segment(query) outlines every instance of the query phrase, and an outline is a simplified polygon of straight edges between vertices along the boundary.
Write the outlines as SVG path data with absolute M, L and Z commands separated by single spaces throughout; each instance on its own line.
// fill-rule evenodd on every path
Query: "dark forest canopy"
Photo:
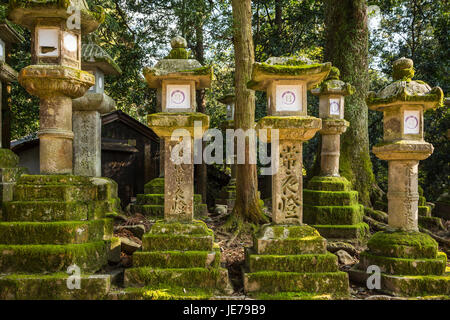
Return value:
M 170 37 L 179 34 L 186 38 L 192 56 L 214 67 L 216 79 L 211 90 L 206 91 L 206 111 L 211 117 L 212 127 L 218 127 L 225 118 L 225 108 L 216 100 L 234 87 L 234 60 L 231 0 L 88 0 L 88 3 L 103 6 L 106 11 L 106 20 L 96 33 L 97 42 L 113 57 L 123 71 L 122 77 L 106 79 L 106 91 L 117 103 L 117 107 L 143 122 L 145 115 L 155 111 L 156 99 L 155 93 L 147 89 L 141 73 L 144 66 L 151 65 L 168 54 Z M 368 60 L 369 64 L 369 81 L 367 87 L 376 91 L 392 80 L 391 73 L 392 62 L 402 56 L 413 58 L 416 70 L 416 78 L 427 82 L 432 86 L 440 86 L 447 97 L 449 89 L 449 21 L 450 9 L 448 1 L 430 0 L 379 0 L 368 1 L 369 27 Z M 306 55 L 313 60 L 323 60 L 325 56 L 326 30 L 324 1 L 304 0 L 252 0 L 253 35 L 256 61 L 263 61 L 272 56 Z M 435 200 L 449 182 L 449 164 L 450 143 L 445 136 L 450 124 L 449 107 L 443 107 L 426 113 L 425 119 L 426 133 L 425 139 L 435 146 L 434 155 L 420 164 L 420 182 L 429 200 Z M 12 139 L 18 138 L 37 131 L 39 110 L 37 98 L 29 96 L 16 82 L 12 89 Z M 21 30 L 26 40 L 13 51 L 10 57 L 10 64 L 18 71 L 30 63 L 30 33 L 26 30 Z M 371 147 L 382 139 L 382 113 L 368 111 L 368 127 Z M 387 183 L 387 163 L 370 154 L 377 184 L 386 191 Z M 307 171 L 312 170 L 317 146 L 317 137 L 305 145 L 305 165 Z M 265 96 L 257 93 L 255 121 L 267 114 Z M 318 98 L 310 97 L 308 109 L 310 114 L 317 115 Z M 5 15 L 6 0 L 2 0 L 1 14 Z

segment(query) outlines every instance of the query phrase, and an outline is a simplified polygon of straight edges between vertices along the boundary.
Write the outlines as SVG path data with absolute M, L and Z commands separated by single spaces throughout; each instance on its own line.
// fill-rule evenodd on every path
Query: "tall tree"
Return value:
M 325 32 L 326 38 L 324 52 L 324 59 L 340 69 L 342 80 L 351 83 L 356 89 L 356 93 L 346 98 L 345 117 L 350 123 L 350 127 L 342 138 L 340 164 L 341 174 L 352 182 L 354 187 L 359 193 L 360 201 L 366 205 L 370 205 L 370 199 L 371 191 L 377 189 L 372 169 L 369 151 L 368 120 L 368 110 L 365 100 L 368 90 L 369 83 L 368 62 L 368 27 L 367 0 L 340 0 L 338 6 L 334 0 L 324 0 L 325 22 Z
M 247 82 L 251 79 L 252 67 L 254 60 L 254 47 L 252 35 L 252 17 L 251 0 L 232 0 L 234 41 L 235 55 L 235 93 L 236 97 L 235 122 L 235 128 L 240 128 L 245 131 L 254 127 L 255 102 L 255 93 L 251 90 L 247 89 Z M 234 218 L 236 218 L 255 223 L 263 222 L 263 217 L 262 210 L 259 203 L 257 174 L 256 165 L 249 163 L 249 141 L 247 137 L 245 144 L 246 164 L 237 164 L 236 179 L 236 200 L 233 212 Z

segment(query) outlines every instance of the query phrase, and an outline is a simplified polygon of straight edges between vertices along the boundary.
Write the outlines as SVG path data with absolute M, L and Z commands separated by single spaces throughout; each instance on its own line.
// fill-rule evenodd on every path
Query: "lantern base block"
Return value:
M 345 177 L 313 177 L 308 185 L 308 189 L 303 190 L 304 201 L 303 214 L 303 218 L 304 222 L 312 226 L 318 230 L 320 234 L 328 240 L 333 240 L 359 242 L 365 242 L 369 233 L 369 228 L 367 224 L 363 222 L 364 211 L 364 207 L 358 203 L 358 193 L 351 190 L 351 184 Z
M 135 204 L 131 206 L 131 213 L 139 213 L 149 218 L 154 219 L 164 219 L 164 178 L 156 178 L 147 183 L 144 187 L 144 194 L 138 194 Z M 194 194 L 194 218 L 198 219 L 202 219 L 208 217 L 208 209 L 206 204 L 202 203 L 202 196 L 199 194 Z
M 330 298 L 335 299 L 348 297 L 349 293 L 348 275 L 344 272 L 340 272 L 338 268 L 337 256 L 326 252 L 326 240 L 312 227 L 305 225 L 265 225 L 255 236 L 254 247 L 246 249 L 246 265 L 244 269 L 244 290 L 250 297 L 270 299 L 277 296 L 284 299 L 298 299 L 302 298 L 313 299 L 322 299 Z
M 214 236 L 213 232 L 202 221 L 195 221 L 189 223 L 157 221 L 143 237 L 142 246 L 142 252 L 135 253 L 135 267 L 125 270 L 124 281 L 125 287 L 144 288 L 141 290 L 154 291 L 175 287 L 185 288 L 187 292 L 199 290 L 204 290 L 216 294 L 222 294 L 231 293 L 231 288 L 228 278 L 228 273 L 226 269 L 220 267 L 220 250 L 213 240 Z M 189 295 L 184 294 L 185 298 L 189 300 Z

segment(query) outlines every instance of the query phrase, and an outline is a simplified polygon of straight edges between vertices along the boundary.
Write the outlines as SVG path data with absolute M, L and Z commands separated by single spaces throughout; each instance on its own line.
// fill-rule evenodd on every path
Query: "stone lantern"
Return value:
M 199 288 L 220 292 L 229 291 L 229 286 L 227 270 L 220 267 L 220 251 L 214 246 L 212 232 L 204 222 L 193 220 L 194 212 L 194 193 L 193 176 L 194 172 L 193 151 L 194 125 L 199 125 L 199 129 L 202 134 L 209 127 L 209 116 L 196 112 L 195 97 L 195 90 L 209 87 L 212 79 L 212 70 L 210 66 L 202 67 L 198 61 L 188 58 L 185 40 L 179 36 L 171 40 L 172 50 L 168 57 L 160 61 L 152 68 L 145 68 L 144 75 L 150 88 L 157 88 L 161 112 L 148 116 L 148 125 L 160 138 L 164 139 L 164 220 L 157 221 L 143 237 L 143 251 L 134 253 L 133 257 L 134 267 L 126 270 L 124 280 L 126 286 L 135 286 L 158 287 L 162 285 L 177 286 L 188 289 Z M 190 143 L 191 148 L 173 154 L 171 150 Z M 182 129 L 180 140 L 172 140 L 171 136 L 176 129 Z M 150 191 L 161 191 L 162 185 L 153 181 Z M 154 194 L 142 195 L 152 201 L 160 200 Z M 161 279 L 171 280 L 161 284 Z M 197 257 L 192 260 L 187 257 Z
M 272 178 L 272 224 L 262 226 L 255 236 L 254 246 L 247 249 L 247 267 L 244 276 L 244 289 L 251 296 L 258 298 L 260 293 L 271 294 L 288 299 L 308 293 L 313 299 L 316 295 L 326 295 L 335 297 L 348 295 L 348 275 L 337 269 L 337 257 L 326 252 L 326 241 L 314 228 L 303 224 L 302 209 L 302 161 L 302 143 L 311 139 L 322 127 L 322 120 L 307 115 L 307 91 L 319 84 L 329 75 L 331 63 L 313 63 L 309 59 L 301 58 L 270 58 L 266 63 L 254 63 L 252 77 L 247 87 L 254 90 L 266 91 L 268 103 L 268 116 L 258 122 L 256 129 L 268 129 L 267 142 L 278 144 L 278 152 L 272 154 L 272 163 L 276 163 Z M 278 130 L 279 142 L 272 138 L 273 130 Z M 318 260 L 325 262 L 320 268 L 316 264 Z
M 109 179 L 72 175 L 72 99 L 82 96 L 95 83 L 93 74 L 80 70 L 80 34 L 92 31 L 98 26 L 103 15 L 102 9 L 98 7 L 95 12 L 88 10 L 85 1 L 63 1 L 41 0 L 37 1 L 11 1 L 9 10 L 11 20 L 30 29 L 32 37 L 33 65 L 24 68 L 19 75 L 19 80 L 29 93 L 40 96 L 40 155 L 41 175 L 21 175 L 14 187 L 13 200 L 4 202 L 0 230 L 0 299 L 34 300 L 39 299 L 103 299 L 107 297 L 111 284 L 111 275 L 97 273 L 107 265 L 109 259 L 117 261 L 120 251 L 120 241 L 112 236 L 114 218 L 120 211 L 120 201 L 117 195 L 117 184 Z M 81 22 L 81 29 L 72 29 L 72 18 Z M 73 16 L 69 13 L 74 5 L 78 7 Z
M 321 138 L 321 167 L 320 176 L 313 177 L 309 182 L 307 189 L 303 189 L 304 203 L 304 222 L 313 226 L 328 240 L 334 240 L 355 242 L 365 240 L 369 230 L 368 224 L 363 223 L 364 207 L 358 203 L 358 192 L 351 190 L 351 184 L 345 177 L 340 177 L 339 170 L 340 146 L 340 135 L 346 132 L 349 122 L 344 119 L 344 97 L 353 94 L 355 89 L 349 84 L 339 80 L 339 69 L 333 67 L 327 79 L 318 87 L 311 90 L 312 95 L 319 96 L 319 115 L 322 120 Z
M 235 203 L 236 195 L 236 156 L 236 144 L 234 144 L 235 148 L 235 151 L 233 155 L 233 163 L 229 165 L 226 163 L 224 164 L 225 168 L 229 166 L 231 170 L 231 178 L 228 184 L 221 191 L 219 195 L 220 198 L 216 200 L 216 204 L 221 205 L 226 205 L 228 212 L 232 211 Z M 228 94 L 218 99 L 218 101 L 225 105 L 226 105 L 226 121 L 223 122 L 221 126 L 224 135 L 226 135 L 226 131 L 229 129 L 235 129 L 234 125 L 235 103 L 235 94 Z
M 81 70 L 81 35 L 89 33 L 96 29 L 104 17 L 102 11 L 89 11 L 85 1 L 80 0 L 72 2 L 79 10 L 79 17 L 77 17 L 77 10 L 70 14 L 70 2 L 55 2 L 51 1 L 29 2 L 11 2 L 9 18 L 15 23 L 30 29 L 32 40 L 32 65 L 20 70 L 19 81 L 30 94 L 40 97 L 40 130 L 38 134 L 40 141 L 40 171 L 44 174 L 72 174 L 72 142 L 73 138 L 72 125 L 72 99 L 80 97 L 95 83 L 95 78 L 91 73 Z
M 92 42 L 90 42 L 82 45 L 82 69 L 95 75 L 95 85 L 91 87 L 83 97 L 73 100 L 73 130 L 75 135 L 74 140 L 74 174 L 78 175 L 91 176 L 97 177 L 101 176 L 101 115 L 112 111 L 115 107 L 115 103 L 113 99 L 104 93 L 104 75 L 120 76 L 121 70 L 109 55 L 99 46 Z
M 9 97 L 8 93 L 11 82 L 17 81 L 17 72 L 7 64 L 7 57 L 12 45 L 16 44 L 23 41 L 23 38 L 10 26 L 7 20 L 0 22 L 0 78 L 1 82 L 0 89 L 0 206 L 3 201 L 11 201 L 13 196 L 13 188 L 17 179 L 25 170 L 22 168 L 17 167 L 19 160 L 18 156 L 9 149 L 10 132 L 9 127 L 9 115 L 5 120 L 2 115 L 8 115 L 10 111 L 8 103 Z M 1 217 L 1 208 L 0 210 L 0 219 Z M 2 142 L 6 143 L 3 146 Z
M 445 273 L 447 257 L 444 252 L 438 252 L 438 243 L 427 234 L 419 233 L 418 222 L 418 162 L 427 158 L 433 153 L 433 145 L 424 141 L 423 112 L 428 109 L 433 109 L 442 104 L 443 92 L 439 87 L 432 88 L 424 82 L 412 79 L 414 75 L 413 60 L 402 58 L 393 63 L 393 82 L 377 93 L 370 93 L 367 99 L 367 103 L 370 109 L 384 113 L 384 141 L 373 147 L 373 151 L 378 158 L 388 161 L 388 222 L 390 229 L 373 235 L 367 244 L 368 250 L 360 254 L 360 265 L 351 272 L 356 277 L 365 272 L 370 265 L 379 266 L 381 273 L 381 289 L 403 296 L 434 295 L 450 295 L 450 275 Z

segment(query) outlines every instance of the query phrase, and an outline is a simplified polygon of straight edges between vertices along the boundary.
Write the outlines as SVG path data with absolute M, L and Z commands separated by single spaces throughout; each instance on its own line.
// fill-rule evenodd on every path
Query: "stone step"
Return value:
M 419 216 L 427 217 L 431 217 L 431 208 L 427 206 L 419 206 L 418 208 L 418 212 Z
M 407 297 L 412 297 L 416 298 L 421 297 L 431 297 L 435 296 L 439 299 L 446 298 L 450 295 L 450 274 L 448 272 L 440 276 L 432 275 L 397 275 L 381 274 L 381 282 L 380 280 L 381 287 L 379 291 L 396 296 Z M 365 270 L 361 270 L 359 265 L 358 265 L 349 270 L 349 275 L 352 281 L 365 285 L 366 285 L 368 277 L 372 275 Z
M 111 281 L 110 276 L 100 274 L 92 275 L 82 274 L 80 278 L 80 289 L 69 289 L 67 285 L 67 280 L 70 275 L 66 273 L 57 273 L 46 275 L 30 275 L 22 274 L 0 275 L 0 300 L 101 300 L 106 298 L 110 289 Z M 69 283 L 73 283 L 71 280 Z
M 333 294 L 348 295 L 349 293 L 349 282 L 347 273 L 343 272 L 311 273 L 282 272 L 272 271 L 262 271 L 264 272 L 246 273 L 244 275 L 244 288 L 245 292 L 264 292 L 268 293 L 289 292 L 306 292 L 314 294 Z
M 382 273 L 394 275 L 433 275 L 440 276 L 444 274 L 446 267 L 447 258 L 446 254 L 442 252 L 438 253 L 438 257 L 435 259 L 407 259 L 377 256 L 363 251 L 360 255 L 360 266 L 365 270 L 371 265 L 377 265 L 380 269 Z
M 12 167 L 10 168 L 0 168 L 0 182 L 4 184 L 11 183 L 15 183 L 19 178 L 22 174 L 26 173 L 27 169 L 20 167 Z
M 306 272 L 334 272 L 338 271 L 338 265 L 337 256 L 331 253 L 321 254 L 286 255 L 259 255 L 249 252 L 246 260 L 249 270 L 251 273 L 263 271 L 297 272 L 303 273 Z
M 73 186 L 69 185 L 16 185 L 14 193 L 13 201 L 89 201 L 97 199 L 97 187 L 94 185 L 77 185 Z
M 79 244 L 89 242 L 102 241 L 106 230 L 112 233 L 113 223 L 112 219 L 99 219 L 101 220 L 79 221 L 43 222 L 0 222 L 0 244 L 10 245 L 47 244 L 63 245 L 64 244 Z
M 288 292 L 270 293 L 258 292 L 248 293 L 247 297 L 257 300 L 338 300 L 343 299 L 348 300 L 348 294 L 319 294 L 307 292 L 303 292 L 299 291 L 300 292 Z
M 95 219 L 100 219 L 105 217 L 106 213 L 119 211 L 117 206 L 120 205 L 120 199 L 113 199 L 115 198 L 104 201 L 75 201 L 71 202 L 53 201 L 13 201 L 4 203 L 3 212 L 3 221 L 22 221 L 44 222 L 90 220 Z
M 220 267 L 220 250 L 216 250 L 214 251 L 164 251 L 142 252 L 135 252 L 133 255 L 133 266 L 136 267 L 171 268 L 206 268 L 211 266 L 216 267 Z
M 326 241 L 314 228 L 305 225 L 297 226 L 267 225 L 259 231 L 254 242 L 255 252 L 259 254 L 286 255 L 307 254 L 326 254 Z
M 131 207 L 132 213 L 139 213 L 147 217 L 157 219 L 164 219 L 164 205 L 144 205 L 136 204 Z M 194 204 L 194 218 L 205 218 L 208 214 L 208 209 L 206 204 Z
M 361 222 L 361 223 L 350 225 L 312 225 L 324 238 L 329 239 L 337 239 L 346 240 L 357 239 L 362 240 L 367 239 L 370 234 L 370 230 L 369 226 L 365 223 Z
M 137 195 L 136 204 L 139 205 L 164 205 L 164 194 L 139 194 Z M 202 200 L 202 196 L 198 194 L 194 194 L 194 204 L 201 204 Z
M 18 181 L 18 185 L 55 185 L 59 184 L 64 185 L 90 185 L 92 182 L 90 177 L 81 176 L 73 175 L 22 175 Z
M 112 290 L 108 295 L 108 300 L 208 300 L 215 297 L 215 293 L 213 289 L 207 288 L 205 289 L 176 287 L 172 286 L 160 286 L 156 287 L 144 287 L 140 288 L 132 287 L 119 290 Z
M 164 194 L 164 178 L 156 178 L 145 184 L 144 189 L 145 194 Z
M 213 288 L 223 292 L 229 288 L 228 271 L 223 268 L 195 268 L 173 269 L 162 269 L 146 267 L 141 267 L 139 268 L 130 268 L 125 270 L 124 281 L 125 287 L 142 287 L 149 286 L 153 287 L 166 286 L 177 286 L 185 288 Z
M 303 201 L 308 204 L 318 206 L 351 206 L 358 205 L 358 191 L 322 191 L 303 189 Z
M 81 244 L 59 245 L 0 245 L 0 273 L 10 273 L 14 272 L 23 273 L 45 273 L 66 272 L 68 267 L 74 264 L 80 267 L 82 273 L 96 272 L 107 263 L 107 249 L 105 241 Z
M 213 247 L 213 236 L 197 235 L 176 235 L 166 234 L 168 235 L 160 234 L 144 234 L 142 241 L 142 251 L 171 251 L 175 250 L 190 251 L 212 251 Z
M 303 208 L 303 222 L 310 225 L 349 225 L 361 223 L 363 220 L 364 212 L 364 208 L 362 205 L 346 206 L 315 206 L 314 204 L 304 203 Z
M 322 191 L 351 191 L 351 184 L 346 178 L 342 177 L 322 177 L 316 176 L 309 181 L 306 189 Z

